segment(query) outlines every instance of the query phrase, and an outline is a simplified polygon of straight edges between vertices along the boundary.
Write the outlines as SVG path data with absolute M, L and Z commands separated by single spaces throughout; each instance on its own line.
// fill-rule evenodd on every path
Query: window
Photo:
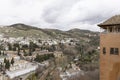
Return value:
M 119 52 L 118 48 L 115 48 L 115 54 L 118 55 L 119 53 Z
M 103 54 L 106 54 L 106 49 L 107 48 L 103 47 Z
M 110 54 L 114 54 L 114 48 L 111 48 L 110 50 Z
M 117 48 L 110 48 L 110 54 L 113 54 L 118 55 L 119 53 L 119 49 Z

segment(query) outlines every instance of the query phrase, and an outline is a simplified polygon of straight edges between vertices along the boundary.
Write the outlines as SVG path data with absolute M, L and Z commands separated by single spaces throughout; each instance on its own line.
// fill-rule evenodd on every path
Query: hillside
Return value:
M 98 32 L 94 32 L 86 30 L 74 29 L 72 29 L 68 31 L 63 31 L 55 29 L 43 29 L 35 27 L 32 26 L 19 23 L 18 24 L 14 24 L 9 26 L 1 27 L 0 28 L 0 34 L 3 34 L 4 36 L 13 37 L 30 37 L 34 38 L 49 39 L 56 39 L 71 38 L 76 38 L 82 41 L 93 41 L 97 43 L 98 45 L 99 40 L 99 36 Z

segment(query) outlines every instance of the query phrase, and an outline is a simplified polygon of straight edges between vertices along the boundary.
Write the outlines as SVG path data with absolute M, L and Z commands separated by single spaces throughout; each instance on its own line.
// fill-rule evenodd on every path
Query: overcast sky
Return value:
M 31 25 L 42 28 L 52 28 L 64 30 L 68 30 L 72 28 L 87 29 L 87 30 L 98 31 L 99 29 L 97 26 L 98 23 L 102 22 L 112 16 L 120 13 L 120 0 L 0 0 L 0 25 L 10 25 L 16 23 L 22 23 L 26 24 Z

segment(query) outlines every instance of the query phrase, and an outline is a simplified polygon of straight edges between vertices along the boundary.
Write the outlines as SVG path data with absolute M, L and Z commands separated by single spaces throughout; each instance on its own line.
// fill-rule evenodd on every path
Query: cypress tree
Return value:
M 10 68 L 10 64 L 9 60 L 7 60 L 5 66 L 5 68 L 9 70 Z
M 0 50 L 0 54 L 1 56 L 1 52 Z
M 7 61 L 5 57 L 4 59 L 4 63 L 8 62 Z
M 13 66 L 14 62 L 14 58 L 11 59 L 11 63 Z

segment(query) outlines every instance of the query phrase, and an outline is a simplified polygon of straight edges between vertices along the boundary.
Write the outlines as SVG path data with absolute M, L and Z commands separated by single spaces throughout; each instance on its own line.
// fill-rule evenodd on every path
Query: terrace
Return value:
M 7 74 L 9 78 L 12 79 L 19 76 L 29 73 L 36 70 L 38 66 L 39 65 L 35 64 L 22 60 L 18 61 L 11 67 L 9 71 L 6 71 L 6 76 Z

